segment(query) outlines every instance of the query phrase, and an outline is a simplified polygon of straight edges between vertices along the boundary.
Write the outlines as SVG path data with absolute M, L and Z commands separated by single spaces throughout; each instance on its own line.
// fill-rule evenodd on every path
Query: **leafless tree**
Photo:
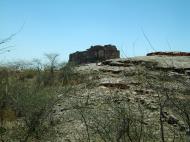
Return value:
M 57 57 L 60 55 L 55 53 L 51 53 L 49 54 L 45 54 L 45 55 L 47 58 L 49 62 L 48 66 L 49 66 L 50 71 L 52 78 L 54 75 L 54 70 L 56 67 L 57 61 Z

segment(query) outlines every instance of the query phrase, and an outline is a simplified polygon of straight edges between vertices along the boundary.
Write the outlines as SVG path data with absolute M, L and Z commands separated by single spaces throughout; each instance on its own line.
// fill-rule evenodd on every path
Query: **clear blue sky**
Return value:
M 11 34 L 16 32 L 24 25 L 23 29 L 6 45 L 13 45 L 11 52 L 1 55 L 0 56 L 0 60 L 22 59 L 43 58 L 45 53 L 60 53 L 60 59 L 67 61 L 70 53 L 87 49 L 92 45 L 101 44 L 115 44 L 121 51 L 122 57 L 125 53 L 128 56 L 140 56 L 152 51 L 144 37 L 141 30 L 142 28 L 157 51 L 168 51 L 172 50 L 183 51 L 190 51 L 190 0 L 0 0 L 0 39 L 5 38 Z M 171 50 L 169 46 L 168 41 L 171 47 Z

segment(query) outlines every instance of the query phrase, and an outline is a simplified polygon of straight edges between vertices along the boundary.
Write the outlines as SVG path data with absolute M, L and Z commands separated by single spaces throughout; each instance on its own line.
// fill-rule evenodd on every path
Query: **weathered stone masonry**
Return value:
M 78 64 L 87 63 L 92 63 L 99 62 L 109 59 L 120 58 L 120 54 L 119 50 L 117 50 L 116 46 L 112 45 L 105 45 L 103 46 L 99 45 L 95 45 L 97 46 L 91 46 L 91 48 L 90 48 L 85 51 L 80 52 L 78 51 L 74 53 L 70 54 L 69 58 L 69 62 L 74 62 Z

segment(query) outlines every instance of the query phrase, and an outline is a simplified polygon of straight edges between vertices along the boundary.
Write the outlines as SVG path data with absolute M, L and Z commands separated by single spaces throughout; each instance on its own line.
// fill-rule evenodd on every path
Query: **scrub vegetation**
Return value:
M 178 68 L 176 66 L 178 62 L 186 65 L 189 61 L 189 57 L 151 57 L 124 59 L 118 59 L 106 61 L 99 65 L 95 64 L 77 65 L 70 63 L 58 64 L 57 58 L 59 54 L 46 54 L 45 56 L 48 60 L 48 64 L 43 64 L 40 60 L 34 59 L 30 64 L 16 63 L 1 65 L 0 70 L 0 141 L 3 142 L 57 142 L 63 141 L 68 142 L 155 142 L 159 141 L 166 142 L 187 142 L 190 134 L 190 90 L 189 88 L 190 84 L 189 69 L 184 67 Z

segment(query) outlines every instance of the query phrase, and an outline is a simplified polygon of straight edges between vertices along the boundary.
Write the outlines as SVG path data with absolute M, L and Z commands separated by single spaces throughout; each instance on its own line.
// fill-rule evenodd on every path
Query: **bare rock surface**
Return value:
M 167 56 L 163 58 L 164 57 L 158 56 L 145 56 L 141 57 L 136 57 L 124 59 L 114 59 L 106 61 L 103 62 L 104 65 L 115 66 L 126 66 L 141 65 L 149 67 L 164 68 L 168 68 L 168 69 L 172 68 L 175 69 L 186 69 L 184 70 L 190 69 L 190 56 L 182 56 L 167 57 Z
M 151 133 L 156 137 L 160 137 L 160 119 L 159 121 L 160 113 L 160 104 L 164 103 L 165 99 L 163 89 L 169 92 L 174 92 L 178 94 L 178 99 L 190 99 L 188 90 L 185 94 L 182 90 L 186 89 L 184 82 L 189 83 L 190 83 L 188 75 L 190 68 L 190 57 L 186 56 L 165 57 L 155 56 L 148 56 L 144 57 L 138 57 L 122 59 L 115 59 L 107 60 L 97 64 L 96 63 L 81 65 L 76 68 L 78 72 L 83 74 L 95 72 L 96 78 L 92 77 L 86 84 L 78 84 L 75 88 L 73 99 L 68 102 L 68 106 L 65 108 L 65 102 L 56 107 L 57 118 L 65 120 L 67 124 L 60 123 L 56 130 L 63 132 L 66 136 L 68 141 L 80 141 L 80 138 L 86 136 L 86 129 L 84 121 L 82 118 L 81 113 L 88 119 L 89 129 L 96 125 L 93 120 L 97 120 L 102 117 L 106 119 L 105 123 L 102 119 L 104 125 L 116 117 L 115 111 L 120 107 L 124 107 L 128 105 L 125 111 L 130 108 L 130 113 L 134 113 L 140 115 L 138 112 L 143 110 L 143 120 L 142 122 L 145 127 L 147 126 L 154 127 Z M 175 129 L 175 136 L 176 140 L 181 140 L 181 135 L 185 135 L 186 125 L 172 109 L 168 107 L 165 107 L 162 117 L 164 125 L 165 134 L 167 135 L 166 141 L 173 141 L 173 132 Z M 82 108 L 80 113 L 77 109 L 73 112 L 65 109 L 71 107 L 74 108 Z M 168 95 L 172 95 L 175 93 L 168 93 Z M 110 128 L 115 123 L 111 123 Z M 73 138 L 73 133 L 77 137 Z M 85 138 L 81 141 L 87 141 Z M 178 81 L 180 79 L 185 82 Z M 89 87 L 89 83 L 93 84 Z M 99 141 L 98 139 L 93 141 Z M 76 96 L 77 100 L 74 99 Z M 78 120 L 72 119 L 77 118 Z M 154 138 L 158 141 L 159 139 Z M 118 108 L 114 106 L 119 106 Z
M 153 53 L 148 53 L 147 56 L 190 56 L 190 52 L 151 52 Z

